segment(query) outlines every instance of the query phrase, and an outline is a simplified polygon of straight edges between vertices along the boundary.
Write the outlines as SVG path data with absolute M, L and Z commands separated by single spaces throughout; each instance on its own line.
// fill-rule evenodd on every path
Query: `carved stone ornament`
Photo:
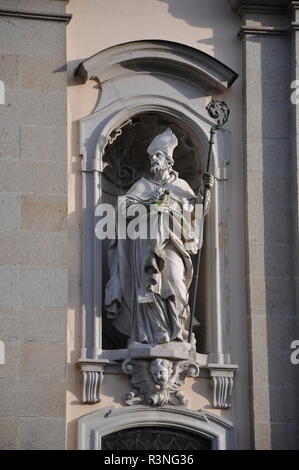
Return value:
M 184 394 L 179 390 L 180 386 L 184 384 L 186 377 L 197 377 L 199 374 L 199 367 L 195 362 L 185 361 L 173 361 L 163 358 L 156 358 L 152 360 L 135 360 L 129 359 L 125 361 L 122 366 L 125 373 L 131 376 L 131 383 L 133 387 L 132 391 L 127 394 L 123 397 L 124 403 L 130 406 L 131 405 L 141 404 L 153 406 L 161 406 L 169 404 L 176 405 L 188 405 L 188 400 Z
M 231 404 L 231 398 L 233 389 L 234 381 L 234 375 L 239 366 L 230 364 L 232 365 L 221 366 L 219 365 L 210 365 L 209 369 L 210 381 L 210 386 L 213 391 L 213 407 L 216 408 L 225 409 L 230 408 Z
M 91 364 L 85 361 L 80 362 L 81 373 L 82 387 L 82 403 L 93 404 L 101 401 L 101 389 L 104 377 L 104 369 L 108 361 L 102 360 L 101 363 L 97 363 Z

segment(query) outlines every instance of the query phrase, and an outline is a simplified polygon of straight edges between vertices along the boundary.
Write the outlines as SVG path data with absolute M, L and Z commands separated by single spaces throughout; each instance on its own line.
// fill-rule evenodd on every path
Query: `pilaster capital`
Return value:
M 284 12 L 291 3 L 295 3 L 290 0 L 261 0 L 263 1 L 255 0 L 228 0 L 231 8 L 236 13 L 240 16 L 247 12 L 254 13 L 280 14 Z

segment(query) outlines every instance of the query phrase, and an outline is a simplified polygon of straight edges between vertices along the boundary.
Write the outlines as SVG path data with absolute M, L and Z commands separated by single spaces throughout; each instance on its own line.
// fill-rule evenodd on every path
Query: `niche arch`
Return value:
M 78 441 L 80 450 L 100 450 L 102 447 L 102 438 L 118 431 L 143 427 L 143 428 L 156 426 L 172 430 L 178 430 L 185 431 L 206 439 L 210 442 L 210 448 L 213 450 L 232 450 L 234 446 L 233 425 L 229 420 L 220 417 L 210 412 L 192 411 L 183 408 L 165 407 L 155 410 L 147 407 L 139 406 L 135 406 L 128 408 L 107 408 L 84 415 L 79 419 L 78 426 Z
M 197 147 L 201 147 L 200 158 L 204 167 L 207 156 L 210 128 L 213 123 L 209 118 L 205 108 L 211 97 L 223 93 L 238 77 L 233 71 L 215 59 L 200 51 L 181 44 L 164 41 L 138 41 L 112 47 L 93 56 L 78 67 L 77 74 L 82 81 L 95 80 L 100 84 L 100 98 L 93 112 L 80 121 L 80 145 L 82 160 L 83 204 L 83 273 L 82 346 L 80 364 L 83 374 L 83 401 L 89 403 L 99 401 L 103 374 L 117 368 L 117 364 L 126 359 L 127 351 L 123 348 L 108 350 L 103 348 L 103 291 L 102 287 L 104 250 L 102 242 L 96 238 L 94 230 L 97 220 L 95 210 L 103 196 L 103 173 L 105 169 L 105 151 L 115 136 L 123 132 L 124 125 L 137 116 L 149 114 L 168 116 L 169 121 L 179 123 Z M 226 245 L 226 234 L 227 168 L 229 141 L 228 131 L 218 132 L 213 152 L 213 172 L 217 179 L 213 195 L 206 235 L 208 241 L 206 254 L 209 261 L 206 265 L 204 289 L 208 292 L 205 305 L 205 348 L 198 357 L 199 364 L 214 379 L 214 406 L 228 407 L 227 395 L 231 394 L 233 371 L 236 367 L 231 365 L 226 342 L 226 328 L 228 309 L 225 255 Z M 216 370 L 221 370 L 219 378 L 211 373 Z

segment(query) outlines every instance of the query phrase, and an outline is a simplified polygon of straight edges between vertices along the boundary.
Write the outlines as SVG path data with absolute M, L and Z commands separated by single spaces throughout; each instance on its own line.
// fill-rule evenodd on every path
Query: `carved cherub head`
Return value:
M 154 381 L 157 385 L 164 386 L 168 383 L 171 377 L 173 370 L 172 362 L 168 360 L 159 358 L 157 358 L 150 363 L 150 372 Z

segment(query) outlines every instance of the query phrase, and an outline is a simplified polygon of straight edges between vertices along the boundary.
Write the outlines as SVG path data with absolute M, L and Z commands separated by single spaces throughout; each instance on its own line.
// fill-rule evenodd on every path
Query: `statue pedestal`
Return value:
M 123 362 L 122 367 L 123 371 L 131 376 L 132 391 L 124 396 L 124 403 L 130 405 L 141 403 L 153 406 L 162 406 L 169 403 L 177 405 L 185 405 L 189 402 L 180 390 L 180 386 L 184 383 L 186 377 L 197 377 L 199 374 L 199 367 L 197 359 L 197 353 L 193 344 L 182 342 L 171 342 L 157 345 L 153 344 L 144 344 L 133 342 L 128 348 L 128 358 Z
M 189 343 L 173 341 L 168 343 L 160 344 L 144 344 L 135 342 L 130 344 L 128 348 L 129 356 L 130 359 L 145 359 L 162 358 L 172 360 L 190 360 L 188 359 L 196 360 L 196 353 L 195 349 L 193 345 Z

